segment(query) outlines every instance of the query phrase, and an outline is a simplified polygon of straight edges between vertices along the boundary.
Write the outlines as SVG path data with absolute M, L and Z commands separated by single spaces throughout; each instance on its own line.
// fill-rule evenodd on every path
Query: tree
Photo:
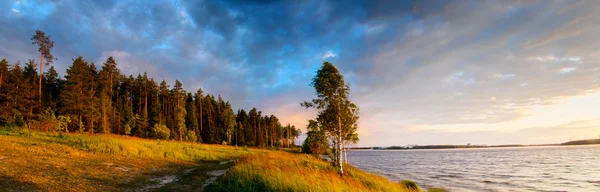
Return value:
M 32 44 L 37 44 L 38 46 L 38 50 L 40 53 L 40 66 L 39 71 L 40 75 L 39 80 L 39 102 L 41 107 L 42 91 L 42 87 L 43 67 L 43 60 L 46 60 L 46 65 L 50 65 L 56 58 L 52 55 L 50 51 L 53 47 L 55 42 L 51 40 L 50 37 L 45 34 L 45 32 L 38 30 L 36 30 L 35 35 L 31 38 L 32 42 Z
M 195 139 L 196 137 L 199 130 L 198 125 L 198 119 L 196 116 L 196 100 L 195 102 L 193 95 L 192 97 L 192 93 L 188 93 L 186 101 L 186 113 L 187 111 L 186 122 L 187 130 L 189 131 L 193 131 Z
M 321 127 L 321 126 L 317 121 L 313 120 L 309 120 L 309 124 L 307 126 L 307 137 L 304 141 L 302 146 L 302 150 L 304 153 L 320 155 L 320 154 L 324 154 L 327 149 L 329 148 L 329 144 L 327 140 L 327 137 L 324 131 Z
M 4 81 L 4 78 L 8 76 L 8 65 L 9 65 L 7 60 L 6 59 L 2 59 L 0 62 L 0 90 L 2 90 L 2 85 Z
M 74 126 L 70 126 L 73 128 L 77 127 L 80 131 L 84 131 L 84 122 L 89 115 L 88 111 L 93 107 L 90 101 L 91 78 L 88 63 L 81 57 L 73 60 L 73 63 L 67 71 L 65 78 L 65 85 L 64 89 L 61 93 L 60 98 L 61 107 L 60 112 L 70 116 L 73 120 Z M 86 120 L 91 124 L 91 118 Z
M 175 123 L 177 128 L 177 132 L 180 141 L 183 140 L 183 133 L 184 135 L 186 129 L 185 118 L 186 113 L 185 104 L 185 94 L 186 96 L 185 90 L 182 90 L 182 84 L 177 79 L 176 82 L 174 89 L 175 93 L 176 104 L 175 115 Z
M 58 97 L 60 93 L 60 87 L 61 80 L 58 76 L 58 73 L 52 65 L 44 75 L 43 78 L 43 85 L 44 89 L 43 94 L 44 95 L 43 99 L 44 109 L 49 108 L 55 111 L 57 107 Z
M 357 128 L 356 122 L 358 121 L 358 107 L 349 100 L 349 85 L 345 83 L 343 76 L 334 65 L 328 62 L 324 62 L 321 68 L 317 72 L 310 85 L 315 88 L 317 98 L 309 102 L 306 101 L 300 104 L 307 108 L 313 107 L 319 110 L 316 120 L 321 126 L 332 138 L 332 142 L 336 149 L 336 154 L 334 160 L 339 169 L 339 173 L 343 175 L 343 168 L 342 151 L 348 135 L 354 135 Z
M 226 136 L 228 144 L 232 145 L 232 137 L 234 133 L 236 124 L 236 120 L 235 115 L 231 106 L 229 103 L 230 102 L 225 102 L 224 109 L 222 115 L 221 114 L 223 121 L 223 127 L 226 131 Z
M 9 95 L 9 89 L 5 87 L 7 87 L 5 82 L 10 79 L 9 78 L 9 65 L 7 60 L 3 58 L 0 62 L 0 123 L 4 122 L 7 118 L 9 116 L 10 110 L 9 108 L 8 110 L 9 103 L 7 99 L 8 99 Z M 3 85 L 4 83 L 4 87 L 3 89 Z
M 38 107 L 40 107 L 35 93 L 36 91 L 38 75 L 36 73 L 36 65 L 33 60 L 29 60 L 26 64 L 23 71 L 24 78 L 24 84 L 20 87 L 22 88 L 19 94 L 23 99 L 19 105 L 22 105 L 25 111 L 20 111 L 25 113 L 25 120 L 31 120 L 34 114 L 38 112 Z

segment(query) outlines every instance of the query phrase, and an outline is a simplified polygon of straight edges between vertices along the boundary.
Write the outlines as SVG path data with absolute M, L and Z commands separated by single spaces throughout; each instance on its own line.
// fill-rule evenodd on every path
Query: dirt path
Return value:
M 234 164 L 234 160 L 222 161 L 206 162 L 195 168 L 187 169 L 182 171 L 148 179 L 143 186 L 135 189 L 132 191 L 203 191 L 205 187 L 215 182 L 217 178 L 225 174 Z

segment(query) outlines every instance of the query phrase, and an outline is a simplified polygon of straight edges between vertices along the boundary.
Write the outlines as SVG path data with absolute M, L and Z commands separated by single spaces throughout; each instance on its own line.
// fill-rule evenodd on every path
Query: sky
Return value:
M 52 53 L 58 58 L 54 65 L 62 74 L 77 56 L 101 64 L 111 55 L 115 58 L 122 73 L 135 75 L 145 72 L 156 79 L 165 79 L 172 84 L 179 79 L 187 90 L 202 89 L 210 94 L 219 95 L 232 103 L 234 109 L 255 107 L 265 114 L 275 114 L 283 124 L 289 123 L 306 130 L 307 120 L 315 117 L 316 110 L 302 108 L 299 103 L 315 98 L 314 90 L 308 85 L 324 61 L 332 62 L 341 72 L 351 88 L 351 100 L 360 107 L 359 134 L 360 142 L 354 146 L 423 145 L 430 144 L 539 144 L 600 137 L 600 1 L 558 1 L 552 0 L 528 1 L 324 1 L 129 1 L 54 0 L 50 1 L 24 0 L 0 0 L 0 57 L 13 62 L 39 58 L 37 48 L 29 40 L 37 28 L 44 31 L 56 42 Z

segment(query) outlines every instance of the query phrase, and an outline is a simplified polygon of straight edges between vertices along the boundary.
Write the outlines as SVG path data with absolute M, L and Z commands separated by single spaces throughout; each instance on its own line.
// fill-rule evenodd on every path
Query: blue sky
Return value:
M 360 145 L 459 144 L 556 143 L 570 139 L 596 138 L 600 133 L 600 37 L 600 4 L 596 1 L 303 1 L 110 1 L 64 0 L 53 1 L 11 0 L 0 2 L 0 56 L 14 62 L 37 58 L 37 49 L 28 41 L 37 28 L 46 31 L 57 44 L 53 51 L 58 60 L 54 65 L 62 73 L 71 63 L 71 59 L 80 56 L 100 64 L 109 56 L 114 56 L 123 73 L 134 74 L 146 72 L 157 79 L 166 79 L 172 84 L 178 78 L 187 90 L 195 90 L 200 87 L 211 94 L 221 95 L 236 108 L 259 108 L 266 114 L 276 114 L 282 122 L 304 127 L 307 120 L 314 117 L 315 111 L 304 109 L 298 104 L 315 96 L 308 84 L 323 61 L 330 61 L 340 69 L 351 86 L 353 101 L 361 107 Z

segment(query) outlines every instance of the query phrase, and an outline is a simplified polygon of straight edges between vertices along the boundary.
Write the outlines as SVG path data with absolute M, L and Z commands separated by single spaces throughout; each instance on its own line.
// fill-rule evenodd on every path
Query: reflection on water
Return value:
M 589 146 L 562 146 L 479 149 L 421 150 L 358 150 L 348 152 L 348 159 L 350 164 L 367 171 L 382 175 L 394 181 L 398 181 L 407 179 L 415 181 L 423 187 L 440 187 L 462 192 L 475 191 L 600 191 L 600 145 L 593 145 Z

